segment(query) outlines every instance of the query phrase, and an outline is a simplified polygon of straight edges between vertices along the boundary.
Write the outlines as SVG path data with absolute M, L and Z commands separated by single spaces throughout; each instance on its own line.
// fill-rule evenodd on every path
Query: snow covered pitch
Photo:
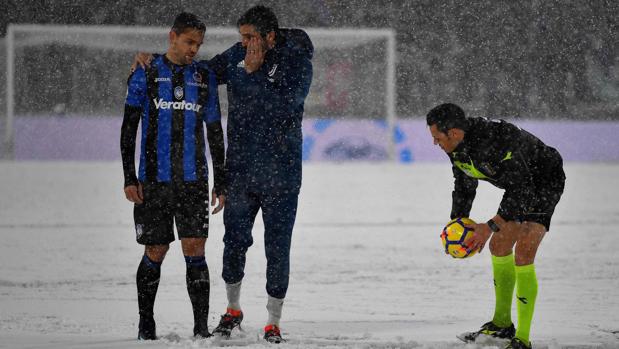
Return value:
M 289 341 L 280 348 L 490 348 L 494 346 L 461 344 L 454 335 L 475 329 L 491 318 L 494 304 L 490 257 L 487 249 L 470 259 L 456 260 L 444 254 L 439 234 L 449 217 L 452 183 L 450 167 L 446 158 L 444 163 L 403 165 L 387 164 L 306 164 L 297 224 L 293 236 L 291 281 L 282 319 L 283 334 Z M 138 348 L 269 347 L 259 338 L 266 318 L 265 271 L 261 219 L 254 229 L 255 245 L 250 249 L 241 302 L 245 313 L 244 332 L 236 334 L 229 343 L 215 339 L 193 340 L 192 335 L 192 315 L 185 285 L 185 268 L 179 242 L 174 242 L 162 267 L 162 278 L 155 308 L 159 341 L 152 343 L 137 342 L 137 309 L 135 273 L 143 249 L 134 242 L 131 206 L 123 196 L 121 162 L 107 163 L 45 162 L 0 162 L 0 348 Z M 567 189 L 556 210 L 551 229 L 542 243 L 535 263 L 540 286 L 531 337 L 535 348 L 619 348 L 619 164 L 566 164 Z M 215 326 L 226 305 L 224 285 L 220 277 L 223 228 L 221 215 L 213 216 L 206 257 L 211 271 L 211 329 Z M 482 222 L 495 213 L 502 192 L 481 182 L 471 218 Z

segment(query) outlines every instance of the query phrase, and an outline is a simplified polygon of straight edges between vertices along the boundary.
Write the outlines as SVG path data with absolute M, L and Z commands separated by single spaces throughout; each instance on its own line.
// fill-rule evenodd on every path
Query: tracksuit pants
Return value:
M 280 299 L 285 298 L 289 281 L 290 257 L 291 238 L 297 211 L 298 197 L 298 192 L 288 193 L 256 193 L 232 189 L 228 194 L 224 214 L 224 223 L 225 227 L 222 277 L 227 284 L 238 283 L 243 279 L 246 260 L 246 252 L 253 243 L 252 230 L 257 213 L 261 208 L 265 228 L 264 235 L 265 252 L 267 261 L 266 276 L 267 281 L 266 288 L 268 295 Z

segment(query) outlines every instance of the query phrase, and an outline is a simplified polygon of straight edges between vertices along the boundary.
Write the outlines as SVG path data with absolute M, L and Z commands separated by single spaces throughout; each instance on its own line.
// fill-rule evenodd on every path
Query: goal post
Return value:
M 164 53 L 167 48 L 169 28 L 161 27 L 9 24 L 4 42 L 6 58 L 5 112 L 3 126 L 3 139 L 2 154 L 5 159 L 15 158 L 16 125 L 20 119 L 26 120 L 50 117 L 95 117 L 120 116 L 124 100 L 129 66 L 136 51 Z M 305 119 L 345 121 L 370 120 L 379 122 L 385 133 L 383 142 L 389 159 L 394 159 L 394 145 L 396 89 L 395 67 L 396 63 L 396 35 L 393 29 L 337 28 L 304 28 L 314 43 L 314 75 L 311 90 L 305 104 Z M 240 39 L 237 29 L 228 27 L 208 27 L 199 55 L 200 59 L 208 59 L 230 47 Z M 224 89 L 220 89 L 223 116 L 227 115 L 227 103 Z

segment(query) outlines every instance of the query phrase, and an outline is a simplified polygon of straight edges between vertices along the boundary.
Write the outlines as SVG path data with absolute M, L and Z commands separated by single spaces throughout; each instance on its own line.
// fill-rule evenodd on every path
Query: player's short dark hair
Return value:
M 237 27 L 244 25 L 253 25 L 260 34 L 263 37 L 270 32 L 273 31 L 277 32 L 279 28 L 278 21 L 276 16 L 273 11 L 269 8 L 261 5 L 258 5 L 253 7 L 248 10 L 238 19 L 237 23 Z
M 447 133 L 448 130 L 454 128 L 465 130 L 468 128 L 468 123 L 463 110 L 457 105 L 450 103 L 442 104 L 435 107 L 427 114 L 426 119 L 428 126 L 436 125 L 438 130 L 443 133 Z
M 181 34 L 190 29 L 205 32 L 206 28 L 205 24 L 194 14 L 186 12 L 181 12 L 183 13 L 178 14 L 175 19 L 172 28 L 172 30 L 178 34 Z

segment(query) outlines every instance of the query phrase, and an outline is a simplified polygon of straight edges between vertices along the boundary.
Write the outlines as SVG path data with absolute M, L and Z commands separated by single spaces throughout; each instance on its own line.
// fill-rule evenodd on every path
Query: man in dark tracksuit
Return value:
M 453 104 L 441 104 L 427 114 L 427 123 L 435 143 L 447 153 L 451 161 L 455 182 L 453 194 L 451 218 L 468 217 L 475 197 L 478 180 L 484 180 L 505 191 L 497 214 L 486 223 L 473 225 L 474 237 L 468 242 L 468 250 L 482 249 L 491 235 L 490 241 L 496 300 L 494 317 L 478 331 L 464 334 L 460 338 L 467 342 L 475 342 L 481 335 L 510 340 L 506 348 L 530 348 L 529 333 L 537 291 L 537 280 L 533 263 L 538 248 L 544 235 L 549 229 L 553 212 L 564 190 L 565 178 L 562 159 L 557 150 L 546 145 L 533 135 L 505 121 L 480 118 L 466 118 L 462 109 Z M 512 299 L 515 285 L 517 298 L 518 326 L 516 331 L 511 320 Z M 515 244 L 515 254 L 511 251 Z
M 205 26 L 194 14 L 182 13 L 176 19 L 169 35 L 170 45 L 166 54 L 157 57 L 148 68 L 137 68 L 129 78 L 121 138 L 121 149 L 125 182 L 124 189 L 127 199 L 134 203 L 134 216 L 137 242 L 145 246 L 144 253 L 136 275 L 140 321 L 137 339 L 157 339 L 153 310 L 160 277 L 160 266 L 174 238 L 173 226 L 175 222 L 187 267 L 187 288 L 194 312 L 194 336 L 210 337 L 207 325 L 209 306 L 209 274 L 205 256 L 205 246 L 209 225 L 209 199 L 208 168 L 205 153 L 204 124 L 206 124 L 209 146 L 213 162 L 215 181 L 212 194 L 212 204 L 220 203 L 213 213 L 220 211 L 225 204 L 224 145 L 215 72 L 192 60 L 203 41 Z M 142 123 L 140 163 L 137 177 L 134 163 L 137 128 Z
M 302 121 L 305 98 L 308 94 L 312 77 L 312 66 L 313 44 L 303 30 L 279 29 L 276 16 L 267 7 L 257 6 L 248 10 L 237 22 L 242 41 L 208 62 L 227 87 L 229 106 L 227 129 L 228 143 L 226 162 L 228 193 L 224 214 L 225 232 L 225 248 L 222 274 L 226 284 L 228 303 L 227 309 L 214 333 L 228 338 L 233 328 L 240 325 L 242 318 L 240 303 L 240 290 L 243 277 L 247 250 L 253 244 L 252 229 L 257 212 L 261 208 L 265 229 L 264 238 L 267 262 L 266 274 L 268 299 L 267 306 L 269 316 L 265 330 L 265 339 L 270 342 L 281 342 L 279 323 L 283 302 L 288 286 L 291 237 L 296 215 L 298 196 L 301 184 L 302 150 Z

